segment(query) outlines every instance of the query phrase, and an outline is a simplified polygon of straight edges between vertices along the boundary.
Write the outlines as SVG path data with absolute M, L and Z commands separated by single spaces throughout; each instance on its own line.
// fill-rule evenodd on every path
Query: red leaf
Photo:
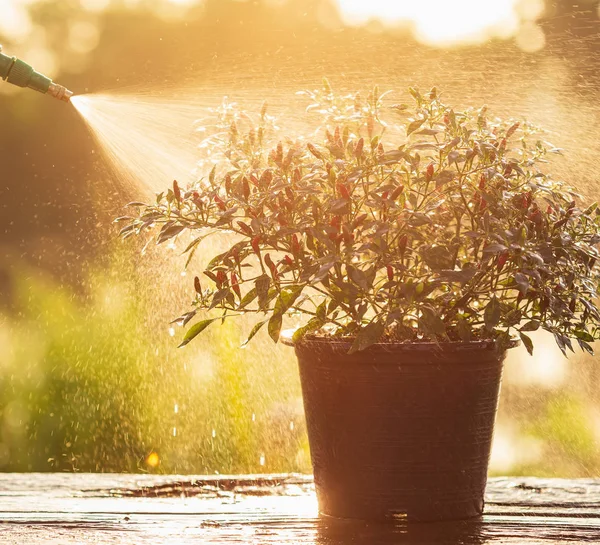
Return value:
M 233 271 L 231 274 L 231 280 L 232 288 L 241 300 L 241 292 L 237 276 Z
M 427 167 L 426 172 L 426 178 L 427 180 L 431 180 L 433 176 L 434 172 L 434 166 L 431 162 Z
M 260 240 L 260 236 L 257 236 L 253 238 L 251 242 L 251 245 L 255 253 L 260 254 L 260 244 L 259 246 Z

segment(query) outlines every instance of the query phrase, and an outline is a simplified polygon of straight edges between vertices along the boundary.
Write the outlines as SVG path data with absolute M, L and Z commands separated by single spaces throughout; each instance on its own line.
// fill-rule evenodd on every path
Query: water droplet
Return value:
M 215 438 L 216 436 L 216 431 L 214 428 L 212 431 L 212 437 Z
M 256 417 L 255 413 L 252 413 L 252 418 L 251 416 L 252 422 L 254 422 L 256 421 Z
M 174 405 L 174 413 L 177 414 L 178 414 L 179 410 L 178 404 L 176 402 Z
M 290 421 L 289 427 L 290 429 L 290 431 L 294 431 L 295 425 L 293 421 Z
M 260 465 L 263 466 L 265 465 L 265 456 L 264 454 L 265 453 L 261 454 L 259 461 Z
M 173 427 L 173 437 L 176 437 L 177 435 L 177 428 L 175 427 Z
M 175 329 L 172 327 L 170 327 L 169 330 L 169 334 L 172 338 L 175 334 Z

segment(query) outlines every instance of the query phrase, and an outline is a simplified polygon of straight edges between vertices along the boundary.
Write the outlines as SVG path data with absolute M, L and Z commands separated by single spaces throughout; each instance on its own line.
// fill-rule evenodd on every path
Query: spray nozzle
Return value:
M 60 100 L 68 103 L 73 93 L 64 87 L 55 83 L 49 78 L 37 72 L 28 64 L 15 57 L 10 57 L 2 53 L 2 47 L 0 44 L 0 77 L 8 82 L 20 87 L 28 87 L 44 94 L 48 94 Z

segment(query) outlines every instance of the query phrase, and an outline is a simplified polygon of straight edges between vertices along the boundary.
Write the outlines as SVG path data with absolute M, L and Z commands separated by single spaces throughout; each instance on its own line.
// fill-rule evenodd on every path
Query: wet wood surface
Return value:
M 0 474 L 0 543 L 32 545 L 89 543 L 100 544 L 192 544 L 235 543 L 254 544 L 375 545 L 379 544 L 452 545 L 583 543 L 600 543 L 600 480 L 575 480 L 520 478 L 490 479 L 485 512 L 481 519 L 451 523 L 415 524 L 375 524 L 319 518 L 311 477 L 297 475 L 210 477 L 129 475 L 57 474 Z

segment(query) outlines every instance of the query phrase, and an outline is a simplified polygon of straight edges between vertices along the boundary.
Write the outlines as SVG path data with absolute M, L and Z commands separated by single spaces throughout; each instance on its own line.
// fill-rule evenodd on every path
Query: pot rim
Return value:
M 450 352 L 480 350 L 491 350 L 495 349 L 495 340 L 478 340 L 476 341 L 448 341 L 434 342 L 430 341 L 418 342 L 382 342 L 371 345 L 367 350 L 372 349 L 413 352 L 436 351 L 445 351 Z M 284 345 L 294 347 L 303 346 L 312 346 L 316 347 L 325 345 L 343 350 L 348 351 L 352 345 L 352 341 L 336 339 L 331 337 L 304 337 L 301 342 L 295 343 L 292 339 L 296 329 L 286 329 L 280 333 L 280 340 Z M 513 348 L 520 345 L 520 340 L 516 337 L 512 337 L 507 349 Z

